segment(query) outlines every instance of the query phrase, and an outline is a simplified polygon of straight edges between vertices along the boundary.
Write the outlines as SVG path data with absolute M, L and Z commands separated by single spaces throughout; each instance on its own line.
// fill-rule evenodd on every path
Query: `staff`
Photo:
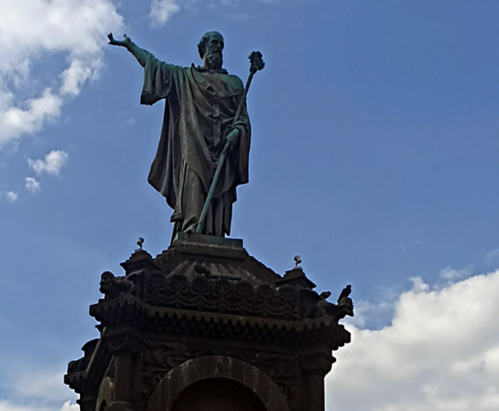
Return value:
M 217 167 L 209 190 L 196 228 L 196 233 L 198 234 L 202 233 L 207 212 L 214 194 L 215 189 L 229 148 L 233 140 L 226 139 L 226 141 L 222 151 L 217 161 Z M 256 72 L 263 69 L 265 64 L 262 58 L 262 54 L 258 51 L 254 51 L 249 55 L 250 63 L 249 76 L 232 124 L 232 129 L 237 122 L 245 104 L 248 91 L 253 77 Z

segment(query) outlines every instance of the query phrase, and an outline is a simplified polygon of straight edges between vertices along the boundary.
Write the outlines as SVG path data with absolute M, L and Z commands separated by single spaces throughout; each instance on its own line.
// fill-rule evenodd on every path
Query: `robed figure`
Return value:
M 148 178 L 150 184 L 165 197 L 169 206 L 174 210 L 171 219 L 174 224 L 173 236 L 179 232 L 194 233 L 214 175 L 218 157 L 226 142 L 230 141 L 230 149 L 226 158 L 203 224 L 203 234 L 222 236 L 231 234 L 232 205 L 236 200 L 236 186 L 248 182 L 248 161 L 250 142 L 250 125 L 245 106 L 235 122 L 234 118 L 239 104 L 243 96 L 244 87 L 242 81 L 222 68 L 223 37 L 217 31 L 204 34 L 198 46 L 199 54 L 203 61 L 201 66 L 182 67 L 162 62 L 149 52 L 139 47 L 126 36 L 122 42 L 109 35 L 110 44 L 126 47 L 137 59 L 144 68 L 144 82 L 140 103 L 151 105 L 165 98 L 165 113 L 157 151 Z

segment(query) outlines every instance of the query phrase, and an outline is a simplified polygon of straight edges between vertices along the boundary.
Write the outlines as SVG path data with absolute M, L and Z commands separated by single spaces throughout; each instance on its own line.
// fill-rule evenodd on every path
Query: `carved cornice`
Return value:
M 332 350 L 336 349 L 350 341 L 350 334 L 332 318 L 328 317 L 313 319 L 292 321 L 217 313 L 196 311 L 152 306 L 131 295 L 122 295 L 117 298 L 109 300 L 100 300 L 98 304 L 90 306 L 90 314 L 108 328 L 113 328 L 125 325 L 142 331 L 163 332 L 174 335 L 184 335 L 190 337 L 202 337 L 218 339 L 228 339 L 256 343 L 291 347 L 325 344 Z
M 139 352 L 143 343 L 137 338 L 132 336 L 118 335 L 111 338 L 106 339 L 109 350 L 113 355 L 133 355 Z
M 328 353 L 316 353 L 311 355 L 305 356 L 300 358 L 300 364 L 301 368 L 305 374 L 312 375 L 318 375 L 325 376 L 330 370 L 335 359 L 333 356 Z
M 299 318 L 299 295 L 293 287 L 284 285 L 279 287 L 269 284 L 262 284 L 255 286 L 235 275 L 219 275 L 215 273 L 199 274 L 190 280 L 183 274 L 167 275 L 160 271 L 150 272 L 144 271 L 130 277 L 135 285 L 134 295 L 148 304 L 159 307 L 172 307 L 200 311 L 220 312 L 269 318 L 292 319 Z

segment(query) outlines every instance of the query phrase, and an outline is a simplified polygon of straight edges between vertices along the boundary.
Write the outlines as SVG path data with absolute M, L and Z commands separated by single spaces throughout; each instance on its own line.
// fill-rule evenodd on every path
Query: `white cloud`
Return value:
M 83 85 L 98 74 L 101 64 L 102 49 L 107 45 L 105 38 L 108 31 L 121 29 L 123 22 L 111 0 L 18 0 L 0 2 L 0 53 L 3 57 L 0 61 L 0 146 L 14 141 L 25 134 L 32 134 L 40 130 L 45 124 L 59 117 L 63 104 L 69 97 L 78 95 Z M 43 59 L 64 62 L 68 65 L 59 72 L 49 73 L 44 72 L 45 77 L 41 76 L 34 68 Z
M 180 11 L 180 2 L 184 10 L 194 10 L 198 11 L 200 7 L 213 8 L 220 5 L 225 6 L 235 6 L 244 2 L 240 0 L 182 0 L 182 2 L 179 0 L 151 0 L 149 16 L 152 27 L 158 27 L 163 26 L 171 17 L 171 16 Z M 250 14 L 243 12 L 238 12 L 234 13 L 230 13 L 228 16 L 237 20 L 245 20 L 252 17 Z M 280 0 L 258 0 L 259 2 L 268 3 L 274 3 Z
M 33 411 L 33 408 L 29 406 L 23 406 L 17 405 L 9 401 L 0 401 L 0 411 Z M 48 410 L 45 408 L 41 410 Z
M 473 271 L 473 267 L 472 266 L 468 266 L 462 269 L 454 269 L 450 267 L 447 267 L 442 270 L 441 269 L 440 276 L 441 278 L 448 281 L 450 283 L 465 279 L 466 278 L 471 276 Z
M 22 375 L 18 375 L 14 383 L 14 387 L 17 397 L 21 396 L 28 399 L 37 400 L 41 403 L 56 403 L 68 397 L 68 395 L 73 396 L 71 390 L 63 384 L 62 375 L 64 374 L 62 370 L 52 371 L 43 370 L 27 372 L 28 371 L 24 370 Z
M 57 150 L 53 150 L 45 156 L 44 160 L 40 159 L 35 160 L 29 159 L 27 160 L 30 167 L 39 175 L 44 173 L 56 175 L 60 173 L 60 168 L 66 164 L 69 156 L 66 152 Z
M 9 373 L 9 389 L 10 397 L 0 400 L 0 411 L 78 411 L 79 407 L 75 402 L 76 396 L 63 382 L 62 375 L 64 374 L 63 369 L 51 370 L 34 370 L 22 364 L 17 364 L 15 369 Z
M 173 14 L 177 13 L 180 9 L 179 5 L 177 4 L 177 0 L 152 0 L 151 4 L 150 9 L 149 17 L 153 26 L 162 26 Z
M 422 278 L 418 277 L 412 277 L 410 279 L 413 284 L 413 292 L 417 293 L 426 292 L 430 289 L 429 285 L 424 282 Z
M 352 343 L 340 349 L 335 355 L 338 360 L 327 379 L 328 393 L 328 403 L 331 409 L 346 409 L 358 411 L 430 411 L 490 411 L 499 409 L 499 390 L 497 382 L 499 378 L 499 322 L 494 318 L 499 309 L 499 271 L 484 275 L 478 275 L 437 289 L 429 286 L 420 279 L 414 279 L 414 289 L 401 294 L 396 302 L 392 324 L 379 330 L 360 329 L 351 324 L 346 327 L 352 332 Z
M 55 407 L 39 405 L 40 404 L 30 404 L 24 405 L 11 401 L 0 400 L 0 411 L 79 411 L 80 409 L 77 404 L 73 404 L 69 401 L 66 401 L 61 407 L 57 406 Z
M 5 193 L 5 195 L 7 199 L 10 203 L 16 202 L 18 198 L 18 194 L 17 193 L 12 191 L 9 191 Z
M 16 106 L 11 98 L 6 104 L 0 104 L 0 145 L 25 133 L 33 133 L 41 129 L 43 124 L 59 116 L 62 104 L 62 98 L 54 93 L 49 87 L 43 91 L 39 97 L 29 99 L 23 102 L 22 107 Z
M 80 411 L 80 407 L 76 404 L 72 404 L 70 403 L 72 402 L 68 401 L 64 403 L 61 409 L 61 411 Z
M 493 249 L 486 254 L 485 259 L 485 263 L 489 265 L 495 266 L 499 265 L 499 249 Z
M 78 95 L 83 84 L 90 78 L 96 75 L 102 64 L 100 59 L 97 58 L 92 61 L 85 61 L 78 59 L 73 60 L 68 68 L 61 74 L 62 82 L 60 90 L 62 95 Z
M 32 177 L 26 177 L 25 180 L 25 188 L 29 191 L 33 193 L 39 192 L 41 189 L 40 183 L 34 178 Z

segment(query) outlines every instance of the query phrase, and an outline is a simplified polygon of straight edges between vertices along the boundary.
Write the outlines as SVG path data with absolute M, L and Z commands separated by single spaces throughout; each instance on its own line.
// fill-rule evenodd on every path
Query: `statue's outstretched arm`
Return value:
M 108 33 L 109 44 L 113 45 L 125 47 L 137 60 L 142 67 L 144 67 L 146 63 L 148 56 L 152 54 L 146 50 L 139 47 L 125 34 L 123 40 L 117 40 L 114 38 L 112 33 Z

